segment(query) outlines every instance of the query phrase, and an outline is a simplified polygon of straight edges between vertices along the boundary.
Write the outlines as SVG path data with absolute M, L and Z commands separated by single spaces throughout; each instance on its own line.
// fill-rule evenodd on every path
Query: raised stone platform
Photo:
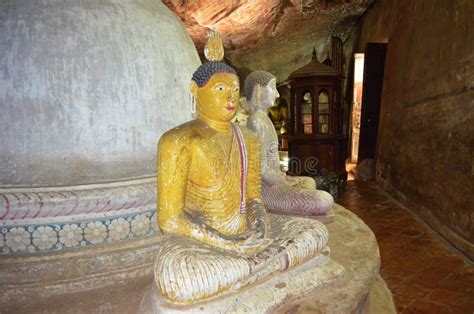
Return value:
M 277 313 L 371 313 L 375 314 L 382 313 L 396 313 L 395 306 L 390 292 L 379 274 L 380 266 L 380 256 L 375 236 L 366 224 L 354 214 L 336 203 L 333 208 L 335 215 L 334 221 L 327 225 L 330 236 L 329 245 L 331 249 L 331 258 L 343 265 L 346 271 L 344 280 L 339 281 L 329 287 L 320 287 L 311 293 L 296 300 L 287 303 L 278 309 Z
M 148 289 L 141 303 L 139 313 L 212 313 L 263 313 L 272 312 L 277 309 L 283 304 L 302 295 L 310 293 L 316 287 L 322 285 L 327 285 L 344 277 L 344 268 L 326 256 L 321 255 L 296 268 L 272 277 L 267 280 L 238 291 L 230 291 L 219 297 L 206 302 L 202 302 L 186 306 L 172 306 L 159 296 L 155 283 Z
M 258 286 L 266 297 L 258 300 L 256 296 L 245 303 L 247 313 L 259 310 L 248 305 L 253 300 L 265 303 L 271 304 L 275 298 L 280 300 L 271 307 L 271 312 L 286 313 L 396 313 L 391 295 L 379 275 L 380 258 L 377 243 L 374 235 L 368 227 L 357 216 L 336 204 L 333 209 L 335 214 L 334 221 L 327 225 L 330 235 L 329 245 L 331 249 L 330 258 L 345 268 L 345 273 L 343 277 L 299 295 L 294 295 L 284 301 L 278 295 L 292 270 L 268 280 Z M 25 293 L 21 298 L 14 298 L 16 302 L 2 303 L 2 311 L 6 313 L 20 312 L 77 313 L 87 312 L 92 313 L 138 313 L 140 303 L 153 281 L 152 272 L 152 266 L 146 262 L 142 266 L 148 265 L 148 269 L 135 276 L 128 276 L 125 268 L 119 273 L 109 275 L 116 278 L 111 286 L 104 283 L 98 285 L 82 282 L 80 292 L 72 293 L 70 291 L 50 297 L 44 295 L 41 299 L 32 294 Z M 303 272 L 307 271 L 319 273 L 318 267 L 309 268 L 301 267 L 293 270 Z M 69 265 L 81 265 L 81 261 L 72 256 L 68 260 Z M 115 252 L 123 251 L 123 264 L 129 258 L 125 246 Z M 90 254 L 103 254 L 99 248 Z M 46 258 L 44 267 L 48 267 L 48 262 Z M 152 243 L 159 246 L 159 241 Z M 50 271 L 55 272 L 53 265 Z M 105 278 L 101 273 L 100 278 Z

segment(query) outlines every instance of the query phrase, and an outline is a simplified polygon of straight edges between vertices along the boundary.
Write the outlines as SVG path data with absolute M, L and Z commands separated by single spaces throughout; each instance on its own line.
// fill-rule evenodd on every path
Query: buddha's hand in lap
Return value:
M 260 238 L 258 234 L 255 234 L 250 237 L 244 241 L 239 243 L 238 244 L 236 248 L 237 253 L 244 254 L 250 254 L 258 252 L 265 249 L 267 247 L 273 242 L 273 239 L 265 238 Z
M 265 208 L 261 199 L 254 199 L 249 202 L 249 206 L 248 208 L 250 215 L 248 218 L 248 222 L 250 226 L 250 231 L 256 234 L 258 238 L 262 239 L 267 237 L 269 229 L 269 223 Z
M 234 241 L 234 245 L 235 251 L 241 254 L 249 254 L 257 252 L 267 247 L 273 240 L 265 238 L 266 232 L 266 224 L 263 219 L 259 219 L 252 229 L 251 229 L 246 232 L 234 236 L 228 237 L 229 240 Z
M 257 232 L 258 238 L 259 238 L 263 239 L 267 233 L 268 229 L 268 222 L 262 217 L 258 218 L 257 217 L 255 224 L 255 228 Z

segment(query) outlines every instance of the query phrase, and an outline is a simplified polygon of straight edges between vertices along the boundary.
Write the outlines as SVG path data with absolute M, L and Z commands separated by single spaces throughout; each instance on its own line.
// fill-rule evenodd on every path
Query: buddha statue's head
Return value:
M 218 122 L 227 122 L 231 121 L 237 112 L 239 104 L 239 80 L 235 70 L 225 63 L 217 61 L 213 61 L 202 64 L 194 73 L 190 85 L 190 92 L 196 100 L 197 115 L 206 119 Z
M 260 71 L 255 71 L 248 75 L 244 83 L 244 89 L 247 105 L 249 111 L 264 110 L 268 109 L 270 107 L 274 106 L 275 99 L 280 96 L 277 90 L 276 85 L 276 77 L 272 74 L 268 72 L 259 70 Z

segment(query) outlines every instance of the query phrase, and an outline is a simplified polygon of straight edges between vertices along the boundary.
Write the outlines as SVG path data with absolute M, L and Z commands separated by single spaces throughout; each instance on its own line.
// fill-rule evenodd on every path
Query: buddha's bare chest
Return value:
M 194 183 L 204 187 L 212 187 L 221 184 L 224 180 L 229 181 L 233 175 L 234 172 L 238 170 L 239 164 L 239 155 L 238 148 L 232 136 L 227 137 L 221 136 L 217 136 L 205 140 L 201 140 L 199 144 L 193 147 L 193 156 L 190 169 L 190 178 L 193 184 Z

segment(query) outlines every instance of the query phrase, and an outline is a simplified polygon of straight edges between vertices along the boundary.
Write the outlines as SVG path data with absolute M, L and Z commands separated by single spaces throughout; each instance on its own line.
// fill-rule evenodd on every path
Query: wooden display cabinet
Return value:
M 289 173 L 295 175 L 313 175 L 326 171 L 332 171 L 342 180 L 347 180 L 347 174 L 345 168 L 345 156 L 347 144 L 347 139 L 342 132 L 343 113 L 342 106 L 342 86 L 344 78 L 338 71 L 331 67 L 318 62 L 315 51 L 313 51 L 313 58 L 310 63 L 289 75 L 289 82 L 291 90 L 290 119 L 290 133 L 287 137 L 289 146 Z

